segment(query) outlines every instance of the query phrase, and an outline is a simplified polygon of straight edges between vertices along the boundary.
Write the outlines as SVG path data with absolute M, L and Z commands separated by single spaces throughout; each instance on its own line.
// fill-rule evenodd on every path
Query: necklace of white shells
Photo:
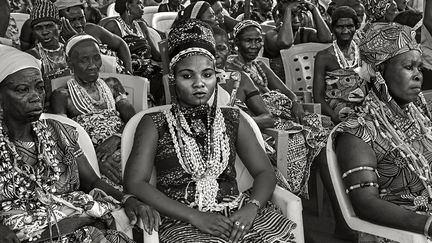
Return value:
M 360 58 L 359 49 L 357 45 L 354 41 L 351 41 L 351 42 L 348 52 L 349 57 L 350 55 L 350 60 L 348 60 L 340 49 L 338 45 L 336 40 L 334 40 L 332 45 L 333 45 L 334 50 L 339 66 L 343 69 L 351 69 L 357 67 L 359 64 Z M 353 56 L 352 58 L 353 54 L 354 52 L 354 58 Z
M 203 156 L 194 137 L 191 136 L 192 132 L 188 123 L 182 112 L 179 108 L 175 107 L 163 112 L 167 120 L 169 131 L 171 135 L 176 153 L 180 164 L 185 171 L 192 176 L 192 180 L 196 183 L 195 201 L 188 206 L 193 207 L 198 207 L 198 211 L 222 211 L 227 207 L 231 209 L 238 207 L 240 200 L 240 194 L 235 200 L 228 202 L 218 203 L 216 199 L 217 193 L 219 189 L 219 185 L 217 179 L 222 173 L 228 165 L 230 153 L 229 142 L 229 138 L 226 133 L 226 128 L 224 118 L 220 108 L 216 108 L 214 121 L 212 125 L 210 120 L 210 111 L 208 111 L 207 128 L 207 144 L 205 149 L 207 150 L 206 157 Z

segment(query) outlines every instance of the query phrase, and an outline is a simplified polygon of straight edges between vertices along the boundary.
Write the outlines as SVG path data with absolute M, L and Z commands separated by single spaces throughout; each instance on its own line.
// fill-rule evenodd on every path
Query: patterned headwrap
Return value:
M 178 13 L 178 16 L 173 26 L 177 25 L 180 22 L 184 21 L 188 19 L 200 19 L 205 12 L 209 9 L 211 8 L 210 4 L 204 1 L 196 1 L 198 2 L 192 3 Z
M 202 55 L 206 56 L 215 63 L 215 42 L 211 28 L 208 24 L 198 20 L 190 19 L 192 20 L 187 20 L 176 25 L 170 32 L 168 38 L 168 43 L 169 57 L 171 60 L 169 67 L 172 74 L 173 74 L 175 65 L 181 60 L 187 57 L 195 55 Z
M 365 13 L 367 18 L 367 22 L 371 22 L 372 23 L 384 17 L 387 10 L 390 7 L 394 0 L 362 0 L 362 2 L 365 8 Z
M 259 23 L 255 21 L 251 20 L 243 20 L 235 25 L 233 29 L 233 35 L 236 39 L 238 37 L 237 35 L 243 30 L 249 27 L 255 27 L 259 29 L 262 33 L 262 29 Z
M 58 9 L 51 1 L 47 0 L 38 0 L 32 10 L 30 16 L 31 22 L 31 26 L 32 26 L 41 22 L 46 21 L 53 21 L 59 24 L 61 23 Z
M 67 43 L 65 50 L 67 56 L 70 56 L 70 52 L 73 48 L 75 46 L 79 43 L 83 41 L 89 40 L 93 41 L 97 44 L 99 45 L 98 41 L 93 37 L 89 35 L 85 34 L 79 34 L 72 37 L 71 37 Z
M 417 50 L 421 52 L 420 46 L 415 39 L 415 32 L 411 27 L 394 23 L 373 23 L 366 31 L 364 34 L 364 38 L 360 41 L 359 47 L 362 60 L 366 62 L 367 66 L 373 71 L 372 75 L 374 78 L 373 83 L 377 92 L 384 101 L 389 102 L 392 98 L 388 91 L 385 81 L 380 72 L 377 71 L 377 65 L 378 65 L 400 54 L 402 54 L 411 50 Z

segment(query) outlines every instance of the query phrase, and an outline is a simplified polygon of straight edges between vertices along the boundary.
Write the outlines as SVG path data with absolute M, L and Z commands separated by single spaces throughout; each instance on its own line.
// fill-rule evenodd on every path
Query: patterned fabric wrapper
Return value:
M 393 1 L 394 0 L 361 0 L 365 8 L 365 12 L 367 19 L 368 22 L 375 22 L 380 19 L 384 17 L 387 10 L 391 5 Z

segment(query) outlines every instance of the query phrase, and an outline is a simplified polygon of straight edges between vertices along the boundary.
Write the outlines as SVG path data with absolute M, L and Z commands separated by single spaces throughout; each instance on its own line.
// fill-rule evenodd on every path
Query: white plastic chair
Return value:
M 317 52 L 326 48 L 332 44 L 312 43 L 305 43 L 303 44 L 294 45 L 291 47 L 280 51 L 281 56 L 283 63 L 285 75 L 286 78 L 285 82 L 288 88 L 295 92 L 303 92 L 305 91 L 312 92 L 314 65 L 315 56 Z
M 276 187 L 272 197 L 272 202 L 276 204 L 282 211 L 285 216 L 293 221 L 297 224 L 297 228 L 293 232 L 296 242 L 300 243 L 304 243 L 303 223 L 302 210 L 303 210 L 300 198 L 289 192 L 277 186 Z M 156 112 L 168 109 L 172 106 L 170 105 L 165 105 L 151 108 L 145 111 L 138 113 L 130 119 L 123 130 L 121 146 L 121 152 L 122 170 L 123 172 L 133 144 L 136 128 L 144 115 L 152 112 Z M 237 156 L 236 164 L 235 164 L 237 175 L 237 179 L 239 190 L 242 191 L 249 189 L 253 182 L 253 179 L 246 168 Z M 245 113 L 241 112 L 252 127 L 261 146 L 264 146 L 264 141 L 258 127 L 251 117 Z M 144 232 L 144 242 L 148 243 L 159 242 L 157 232 L 153 232 L 151 236 Z M 156 179 L 156 175 L 155 168 L 153 168 L 152 175 L 150 182 L 151 184 L 155 185 Z
M 152 21 L 151 26 L 156 29 L 162 32 L 167 33 L 168 33 L 174 21 L 177 17 L 177 13 L 175 12 L 162 12 L 158 13 L 154 13 Z
M 115 3 L 116 2 L 112 3 L 107 7 L 107 17 L 119 16 L 120 15 L 119 13 L 115 11 Z
M 24 25 L 25 21 L 29 19 L 30 17 L 30 15 L 29 14 L 21 13 L 11 13 L 10 16 L 15 20 L 18 30 L 18 35 L 22 34 L 21 33 L 22 26 Z
M 148 108 L 147 96 L 149 89 L 149 81 L 145 78 L 141 77 L 122 74 L 112 73 L 99 73 L 99 77 L 102 78 L 114 77 L 118 79 L 121 83 L 125 89 L 127 93 L 127 99 L 133 106 L 137 112 L 144 110 Z M 61 77 L 51 80 L 51 87 L 53 91 L 58 88 L 66 86 L 67 81 L 72 77 L 66 75 L 65 77 Z
M 152 24 L 153 15 L 156 13 L 158 13 L 158 10 L 159 6 L 148 6 L 144 7 L 144 13 L 142 17 L 144 21 L 145 20 L 147 24 Z
M 55 120 L 68 125 L 75 127 L 78 133 L 78 143 L 83 152 L 96 174 L 100 177 L 100 172 L 98 164 L 97 156 L 90 137 L 81 125 L 71 119 L 64 116 L 55 114 L 43 113 L 40 118 L 41 119 L 50 119 Z
M 334 142 L 331 135 L 330 135 L 327 141 L 326 151 L 327 157 L 327 161 L 331 179 L 341 211 L 346 222 L 350 228 L 356 231 L 362 232 L 382 237 L 402 243 L 426 243 L 428 242 L 425 236 L 420 234 L 387 227 L 379 225 L 363 220 L 357 217 L 352 206 L 349 198 L 345 191 L 345 187 L 342 181 L 341 174 L 338 163 L 336 154 L 334 148 Z M 335 126 L 331 134 L 335 132 L 336 128 Z

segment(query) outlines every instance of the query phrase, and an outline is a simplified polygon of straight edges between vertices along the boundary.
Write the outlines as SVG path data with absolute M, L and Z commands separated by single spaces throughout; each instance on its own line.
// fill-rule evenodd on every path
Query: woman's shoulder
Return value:
M 48 118 L 41 120 L 46 123 L 48 129 L 51 133 L 53 137 L 55 137 L 57 142 L 63 142 L 67 144 L 76 144 L 78 140 L 78 131 L 76 127 L 73 125 L 65 123 L 67 122 L 63 122 L 59 119 Z M 76 123 L 72 121 L 71 119 L 71 122 Z

